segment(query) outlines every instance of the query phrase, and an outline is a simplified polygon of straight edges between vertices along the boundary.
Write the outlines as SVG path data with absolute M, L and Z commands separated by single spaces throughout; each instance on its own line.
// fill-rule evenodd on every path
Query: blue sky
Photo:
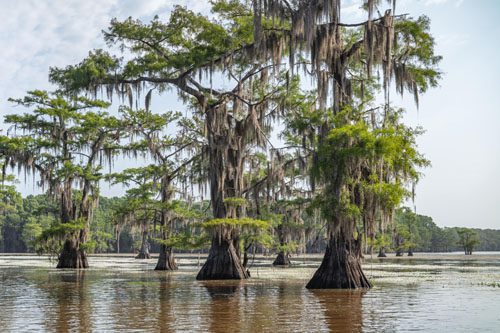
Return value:
M 500 0 L 398 0 L 397 13 L 407 13 L 415 17 L 424 14 L 431 18 L 431 31 L 437 42 L 437 53 L 444 57 L 440 67 L 444 73 L 440 86 L 421 97 L 420 108 L 417 112 L 411 98 L 393 98 L 395 103 L 407 108 L 407 120 L 410 124 L 423 126 L 427 131 L 419 140 L 420 149 L 432 161 L 432 167 L 425 170 L 425 176 L 418 185 L 416 202 L 417 212 L 432 216 L 439 226 L 472 226 L 484 228 L 500 228 L 500 98 L 500 66 L 496 63 L 500 56 Z M 63 66 L 79 62 L 93 48 L 105 47 L 100 34 L 112 17 L 124 18 L 131 16 L 147 20 L 156 14 L 166 17 L 174 4 L 186 5 L 193 10 L 206 10 L 205 1 L 185 0 L 85 0 L 26 0 L 20 1 L 0 0 L 0 44 L 2 48 L 0 55 L 0 114 L 18 111 L 7 102 L 7 97 L 22 97 L 25 91 L 33 89 L 52 89 L 47 81 L 49 66 Z M 346 0 L 343 5 L 343 20 L 353 22 L 364 21 L 364 15 L 359 9 L 360 1 Z M 175 99 L 157 98 L 153 103 L 153 109 L 179 109 L 180 105 Z M 34 193 L 34 184 L 30 181 L 19 186 L 23 194 Z M 103 186 L 102 193 L 118 195 L 120 191 Z

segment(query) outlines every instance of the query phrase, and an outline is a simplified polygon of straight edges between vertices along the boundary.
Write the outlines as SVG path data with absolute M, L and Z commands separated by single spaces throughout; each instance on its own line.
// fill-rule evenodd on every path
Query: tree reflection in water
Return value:
M 158 307 L 156 319 L 156 323 L 157 327 L 161 332 L 169 333 L 175 331 L 175 319 L 174 302 L 175 304 L 174 293 L 172 288 L 172 277 L 170 272 L 168 272 L 159 276 L 160 283 L 158 293 Z
M 39 287 L 46 292 L 49 299 L 53 305 L 45 309 L 45 325 L 48 331 L 57 332 L 66 332 L 73 331 L 88 332 L 92 331 L 91 308 L 92 300 L 92 296 L 89 290 L 89 284 L 85 277 L 86 272 L 83 270 L 72 270 L 54 274 L 50 274 L 47 283 L 40 284 Z
M 362 298 L 367 291 L 361 290 L 310 290 L 323 310 L 326 323 L 331 332 L 363 332 Z
M 242 320 L 240 316 L 243 315 L 242 310 L 242 306 L 240 306 L 240 300 L 241 296 L 240 292 L 243 287 L 243 281 L 205 281 L 201 283 L 208 293 L 209 297 L 209 302 L 204 310 L 210 313 L 206 316 L 209 320 L 208 331 L 217 333 L 230 332 L 238 332 L 242 331 L 241 324 Z

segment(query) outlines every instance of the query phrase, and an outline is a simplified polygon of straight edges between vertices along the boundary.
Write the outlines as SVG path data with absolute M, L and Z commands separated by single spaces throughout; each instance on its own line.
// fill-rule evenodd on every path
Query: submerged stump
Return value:
M 340 235 L 331 235 L 322 263 L 312 278 L 306 286 L 309 289 L 344 289 L 371 288 L 371 285 L 362 270 L 361 265 L 361 249 L 359 241 L 352 239 L 347 241 Z

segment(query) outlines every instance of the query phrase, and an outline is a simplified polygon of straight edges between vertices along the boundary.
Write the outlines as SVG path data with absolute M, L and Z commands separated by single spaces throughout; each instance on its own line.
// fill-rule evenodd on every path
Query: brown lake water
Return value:
M 247 281 L 203 282 L 195 280 L 198 262 L 196 257 L 180 256 L 180 271 L 174 272 L 154 272 L 155 260 L 135 260 L 129 257 L 91 257 L 89 261 L 92 268 L 84 271 L 56 270 L 46 258 L 33 256 L 16 256 L 0 255 L 0 332 L 108 332 L 112 331 L 143 332 L 385 332 L 500 332 L 500 256 L 477 256 L 465 261 L 463 256 L 439 256 L 413 259 L 367 260 L 364 266 L 365 272 L 374 284 L 374 288 L 368 291 L 305 290 L 304 286 L 319 264 L 319 257 L 296 260 L 294 268 L 278 269 L 271 267 L 271 258 L 260 258 L 253 263 L 252 278 Z

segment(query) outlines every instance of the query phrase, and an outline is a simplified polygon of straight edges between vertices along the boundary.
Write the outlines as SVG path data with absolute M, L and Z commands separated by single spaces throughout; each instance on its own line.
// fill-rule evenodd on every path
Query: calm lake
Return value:
M 156 260 L 135 260 L 131 257 L 117 256 L 110 257 L 96 256 L 88 259 L 92 268 L 86 271 L 56 270 L 46 257 L 0 255 L 0 332 L 46 331 L 51 332 L 92 332 L 115 331 L 142 332 L 329 332 L 404 332 L 411 331 L 434 332 L 500 332 L 500 254 L 476 255 L 466 258 L 461 255 L 417 255 L 412 259 L 367 259 L 363 269 L 376 287 L 368 291 L 311 291 L 303 288 L 321 260 L 317 256 L 297 259 L 293 268 L 279 269 L 271 267 L 272 258 L 257 258 L 251 267 L 252 279 L 241 282 L 200 282 L 195 280 L 198 262 L 197 256 L 179 256 L 180 270 L 173 273 L 153 272 Z

